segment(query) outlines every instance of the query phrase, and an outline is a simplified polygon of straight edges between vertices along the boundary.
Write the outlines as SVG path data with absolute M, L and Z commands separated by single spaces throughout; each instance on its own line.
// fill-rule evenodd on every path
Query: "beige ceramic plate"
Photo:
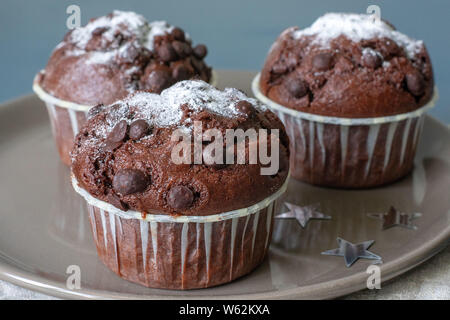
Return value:
M 56 296 L 87 298 L 147 298 L 151 299 L 202 298 L 208 299 L 273 298 L 330 298 L 350 293 L 366 287 L 367 276 L 366 269 L 373 262 L 359 259 L 351 268 L 346 268 L 342 258 L 320 255 L 322 251 L 335 248 L 337 236 L 353 242 L 376 240 L 370 250 L 382 257 L 381 280 L 385 281 L 416 266 L 443 248 L 450 240 L 450 132 L 445 126 L 432 118 L 427 118 L 413 173 L 405 179 L 386 187 L 367 190 L 342 190 L 314 187 L 292 180 L 286 195 L 288 201 L 302 205 L 320 203 L 321 211 L 333 217 L 332 221 L 310 221 L 306 229 L 302 229 L 293 221 L 277 221 L 274 230 L 274 241 L 267 260 L 253 273 L 232 283 L 214 288 L 186 292 L 150 289 L 124 281 L 110 271 L 98 260 L 82 199 L 74 193 L 70 184 L 69 170 L 60 163 L 53 142 L 45 108 L 36 96 L 28 96 L 0 106 L 0 278 L 22 286 Z M 392 205 L 405 212 L 422 212 L 422 217 L 414 222 L 419 230 L 394 228 L 382 232 L 380 222 L 367 217 L 367 213 L 386 211 Z M 224 71 L 218 73 L 219 87 L 232 86 L 244 89 L 248 94 L 253 73 Z M 81 270 L 81 290 L 69 290 L 66 286 L 66 269 L 71 265 L 78 265 Z

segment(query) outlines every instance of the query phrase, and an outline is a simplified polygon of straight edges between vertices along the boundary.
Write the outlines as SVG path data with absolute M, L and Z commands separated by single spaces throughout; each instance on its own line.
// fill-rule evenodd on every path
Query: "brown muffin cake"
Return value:
M 284 31 L 272 46 L 261 73 L 260 87 L 264 95 L 286 107 L 309 113 L 331 116 L 356 118 L 384 116 L 408 112 L 417 109 L 429 101 L 433 92 L 433 74 L 429 55 L 422 41 L 416 41 L 395 30 L 391 24 L 382 20 L 374 22 L 372 17 L 365 15 L 331 13 L 319 18 L 311 27 L 301 30 L 295 26 Z
M 262 262 L 269 246 L 276 198 L 285 190 L 289 167 L 289 142 L 283 126 L 277 117 L 264 106 L 236 89 L 219 90 L 200 80 L 181 81 L 159 94 L 138 91 L 108 107 L 98 106 L 90 110 L 90 117 L 77 136 L 74 147 L 72 168 L 75 190 L 87 200 L 91 222 L 99 256 L 104 263 L 121 277 L 150 287 L 180 289 L 203 288 L 228 282 L 249 272 Z M 227 129 L 267 129 L 269 136 L 246 142 L 245 153 L 248 159 L 251 143 L 257 143 L 259 151 L 262 139 L 267 139 L 270 152 L 274 141 L 279 141 L 279 169 L 272 175 L 261 175 L 262 163 L 229 164 L 211 163 L 206 147 L 212 142 L 201 142 L 201 163 L 175 164 L 171 153 L 179 141 L 172 138 L 174 132 L 181 132 L 189 139 L 189 143 L 208 129 L 218 129 L 225 137 Z M 279 139 L 271 140 L 274 128 L 279 130 Z
M 46 104 L 51 121 L 53 134 L 62 162 L 70 166 L 70 151 L 73 146 L 73 139 L 86 119 L 86 113 L 91 107 L 100 103 L 108 104 L 127 95 L 133 91 L 144 90 L 158 93 L 178 81 L 189 79 L 201 79 L 207 81 L 213 81 L 210 67 L 205 64 L 204 59 L 207 54 L 207 47 L 201 44 L 193 46 L 189 35 L 179 28 L 162 21 L 147 22 L 144 17 L 133 12 L 115 11 L 108 15 L 93 19 L 84 27 L 77 28 L 67 33 L 63 41 L 55 48 L 45 69 L 38 74 L 32 88 Z
M 289 28 L 282 33 L 271 47 L 259 78 L 255 79 L 253 90 L 256 96 L 275 111 L 285 125 L 291 142 L 291 175 L 300 180 L 323 186 L 354 188 L 373 187 L 397 180 L 411 171 L 425 111 L 434 104 L 434 85 L 432 67 L 428 53 L 422 41 L 412 39 L 396 30 L 390 23 L 362 14 L 328 13 L 316 20 L 311 27 L 301 30 L 296 27 Z
M 145 213 L 196 215 L 207 215 L 246 207 L 265 198 L 281 187 L 287 176 L 289 166 L 282 166 L 278 174 L 270 176 L 260 174 L 261 164 L 235 165 L 205 165 L 175 164 L 171 157 L 172 148 L 179 141 L 171 141 L 171 136 L 174 130 L 182 128 L 191 133 L 194 121 L 201 121 L 204 129 L 219 128 L 225 134 L 225 129 L 279 129 L 281 141 L 280 148 L 281 160 L 286 164 L 288 157 L 288 140 L 283 126 L 276 116 L 262 105 L 235 89 L 227 89 L 222 92 L 202 81 L 183 81 L 164 91 L 159 95 L 143 92 L 136 93 L 107 107 L 98 106 L 91 110 L 92 116 L 76 137 L 73 153 L 72 171 L 82 187 L 95 197 L 108 202 L 112 197 L 120 199 L 120 209 L 128 208 Z M 188 187 L 193 196 L 190 204 L 179 208 L 172 196 L 176 195 L 177 186 Z M 122 184 L 130 184 L 136 187 L 129 190 Z M 247 104 L 247 109 L 240 109 L 240 104 Z
M 130 92 L 138 90 L 149 90 L 153 92 L 160 92 L 177 81 L 193 78 L 198 78 L 209 82 L 211 75 L 211 69 L 205 64 L 203 60 L 207 53 L 206 46 L 200 44 L 193 48 L 191 38 L 181 29 L 170 25 L 163 21 L 147 22 L 144 17 L 133 12 L 115 11 L 108 15 L 93 19 L 84 27 L 74 29 L 67 33 L 63 40 L 54 50 L 40 80 L 40 84 L 43 89 L 57 98 L 86 105 L 107 104 L 124 97 Z

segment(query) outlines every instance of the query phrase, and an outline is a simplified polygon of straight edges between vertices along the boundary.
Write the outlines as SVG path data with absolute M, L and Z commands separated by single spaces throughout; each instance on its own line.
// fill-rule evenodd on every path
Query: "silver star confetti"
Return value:
M 339 248 L 334 249 L 323 252 L 321 254 L 325 255 L 340 256 L 344 257 L 345 262 L 347 267 L 352 266 L 357 260 L 361 258 L 366 259 L 377 260 L 381 263 L 381 257 L 367 250 L 374 242 L 374 240 L 365 241 L 360 243 L 354 244 L 343 239 L 338 237 L 337 240 Z
M 409 214 L 401 212 L 392 206 L 387 213 L 380 213 L 368 214 L 369 217 L 381 220 L 382 222 L 382 229 L 385 230 L 397 226 L 406 228 L 414 230 L 417 230 L 417 226 L 412 223 L 413 220 L 421 217 L 421 213 L 413 213 Z
M 300 206 L 286 202 L 285 201 L 285 205 L 289 210 L 289 211 L 278 215 L 274 218 L 279 219 L 296 219 L 299 224 L 304 228 L 305 228 L 310 219 L 330 220 L 331 216 L 326 215 L 318 211 L 320 205 L 316 204 L 305 206 Z

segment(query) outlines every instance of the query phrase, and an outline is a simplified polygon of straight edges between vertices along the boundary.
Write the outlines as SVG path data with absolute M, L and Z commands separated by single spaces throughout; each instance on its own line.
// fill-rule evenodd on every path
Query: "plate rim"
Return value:
M 332 289 L 337 287 L 344 280 L 348 289 L 345 294 L 334 294 L 331 289 L 331 294 L 326 296 L 327 299 L 339 297 L 364 289 L 362 285 L 367 278 L 367 274 L 363 272 L 359 272 L 345 277 L 320 283 L 294 288 L 276 291 L 260 293 L 245 293 L 237 295 L 224 295 L 211 297 L 206 295 L 171 295 L 169 294 L 162 296 L 154 294 L 147 295 L 125 294 L 103 290 L 87 289 L 71 290 L 62 286 L 63 283 L 40 276 L 36 275 L 4 262 L 0 254 L 0 279 L 28 289 L 34 290 L 52 296 L 64 298 L 89 299 L 128 299 L 151 300 L 224 300 L 235 299 L 239 300 L 286 299 L 318 299 L 317 292 L 322 292 L 327 288 Z M 450 224 L 446 230 L 420 247 L 420 254 L 406 253 L 400 260 L 402 268 L 398 268 L 398 259 L 379 265 L 383 277 L 382 284 L 401 274 L 416 267 L 447 247 L 450 243 Z M 188 290 L 185 292 L 194 292 L 197 290 Z M 308 291 L 308 298 L 304 295 Z

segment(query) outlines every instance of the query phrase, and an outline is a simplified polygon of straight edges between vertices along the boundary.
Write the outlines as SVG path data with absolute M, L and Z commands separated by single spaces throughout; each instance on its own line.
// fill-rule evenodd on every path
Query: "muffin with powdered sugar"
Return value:
M 363 14 L 329 13 L 317 19 L 309 28 L 291 27 L 282 32 L 270 49 L 260 75 L 253 83 L 253 89 L 256 96 L 274 110 L 285 124 L 291 140 L 291 161 L 292 175 L 298 179 L 318 185 L 355 188 L 376 186 L 397 180 L 411 171 L 424 111 L 434 104 L 434 82 L 431 61 L 423 41 L 413 39 L 398 31 L 389 22 Z
M 272 46 L 261 73 L 260 87 L 263 94 L 286 107 L 301 111 L 329 116 L 358 118 L 365 117 L 376 117 L 408 112 L 421 107 L 429 101 L 433 93 L 433 75 L 431 62 L 427 51 L 422 41 L 415 40 L 395 30 L 391 24 L 381 20 L 375 20 L 368 15 L 329 13 L 321 17 L 311 26 L 305 29 L 294 27 L 285 30 Z
M 162 91 L 160 95 L 147 92 L 137 92 L 108 106 L 98 106 L 90 110 L 90 117 L 77 136 L 72 154 L 72 169 L 74 189 L 87 200 L 91 212 L 90 216 L 99 255 L 103 262 L 122 277 L 147 286 L 182 289 L 208 287 L 230 281 L 249 272 L 263 260 L 269 244 L 274 212 L 274 201 L 285 190 L 289 167 L 289 142 L 283 126 L 279 119 L 263 105 L 236 89 L 228 88 L 222 91 L 200 80 L 181 81 Z M 255 138 L 239 138 L 239 132 L 248 133 L 255 132 Z M 179 146 L 183 146 L 183 162 L 178 162 Z M 262 160 L 261 155 L 265 151 L 270 158 L 269 163 Z M 244 162 L 239 162 L 238 154 L 245 155 Z M 194 160 L 198 149 L 199 161 Z M 226 137 L 231 132 L 237 136 Z M 252 162 L 252 154 L 258 157 Z M 214 134 L 207 139 L 208 132 Z M 274 171 L 263 171 L 270 168 Z
M 67 33 L 63 40 L 54 50 L 46 67 L 41 76 L 40 83 L 43 89 L 57 98 L 82 104 L 93 105 L 100 103 L 108 104 L 124 97 L 130 92 L 138 90 L 147 90 L 158 93 L 178 81 L 194 78 L 210 81 L 211 69 L 203 62 L 208 50 L 203 44 L 192 46 L 192 41 L 188 34 L 181 29 L 173 26 L 164 21 L 147 22 L 143 16 L 131 12 L 115 11 L 108 15 L 93 19 L 85 26 L 74 29 Z
M 133 12 L 115 11 L 108 15 L 93 19 L 85 26 L 73 29 L 66 34 L 63 40 L 53 51 L 45 69 L 38 74 L 33 85 L 34 90 L 47 104 L 58 149 L 64 163 L 70 164 L 69 152 L 72 147 L 73 139 L 86 118 L 86 113 L 91 107 L 100 103 L 108 104 L 138 90 L 144 90 L 158 93 L 180 80 L 199 79 L 209 82 L 212 76 L 211 69 L 204 60 L 208 50 L 204 44 L 193 45 L 190 36 L 178 27 L 173 26 L 164 21 L 149 22 L 142 16 Z

